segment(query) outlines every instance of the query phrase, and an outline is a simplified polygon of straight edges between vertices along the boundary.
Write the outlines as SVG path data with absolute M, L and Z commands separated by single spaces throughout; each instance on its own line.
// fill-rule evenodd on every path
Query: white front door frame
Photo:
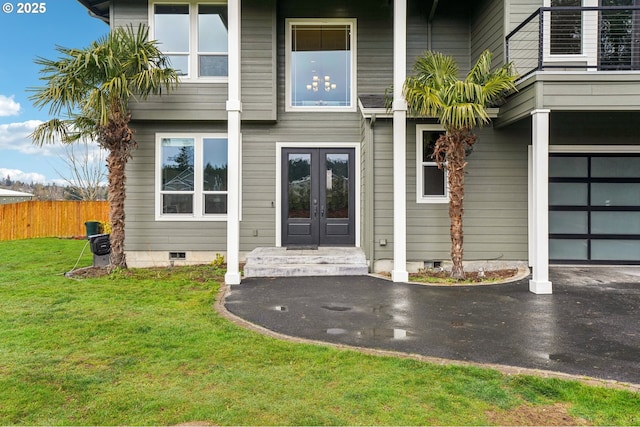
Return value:
M 276 171 L 275 194 L 275 228 L 276 232 L 275 239 L 275 247 L 282 247 L 282 150 L 285 148 L 306 148 L 310 149 L 319 148 L 349 148 L 354 149 L 355 175 L 355 247 L 360 247 L 361 229 L 361 155 L 359 142 L 347 142 L 343 143 L 337 142 L 276 142 Z

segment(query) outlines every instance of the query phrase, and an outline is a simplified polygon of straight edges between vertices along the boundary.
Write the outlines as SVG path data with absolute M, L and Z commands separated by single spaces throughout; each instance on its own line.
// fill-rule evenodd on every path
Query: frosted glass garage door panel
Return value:
M 597 178 L 640 178 L 640 158 L 636 157 L 592 157 L 592 177 Z
M 588 259 L 588 244 L 586 239 L 549 239 L 549 258 L 559 260 L 572 260 L 579 261 Z
M 640 184 L 636 183 L 592 183 L 591 191 L 592 190 L 591 202 L 592 206 L 636 206 L 640 204 Z
M 588 184 L 584 183 L 549 183 L 549 206 L 587 206 L 588 202 Z
M 551 211 L 549 214 L 549 232 L 552 234 L 588 234 L 588 217 L 587 212 L 573 212 Z
M 588 159 L 585 157 L 566 157 L 553 157 L 549 158 L 549 176 L 553 178 L 557 177 L 568 178 L 584 178 L 588 177 Z
M 591 241 L 591 259 L 597 261 L 640 261 L 640 241 L 620 240 L 594 240 Z
M 591 223 L 591 228 L 592 234 L 640 234 L 640 212 L 592 212 Z

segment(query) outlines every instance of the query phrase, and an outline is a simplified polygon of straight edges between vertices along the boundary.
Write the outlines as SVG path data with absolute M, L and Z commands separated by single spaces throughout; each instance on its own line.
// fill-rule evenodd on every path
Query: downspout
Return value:
M 430 52 L 432 49 L 432 26 L 433 28 L 432 22 L 435 15 L 439 0 L 434 0 L 428 19 L 427 23 L 428 39 L 428 43 L 427 47 Z

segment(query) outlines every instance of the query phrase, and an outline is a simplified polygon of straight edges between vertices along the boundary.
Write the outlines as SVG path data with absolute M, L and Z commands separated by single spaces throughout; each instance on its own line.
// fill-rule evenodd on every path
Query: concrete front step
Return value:
M 300 249 L 288 250 L 284 248 L 258 248 L 247 255 L 244 271 L 244 277 L 287 277 L 320 276 L 363 275 L 369 274 L 365 254 L 360 248 L 326 247 L 315 249 Z

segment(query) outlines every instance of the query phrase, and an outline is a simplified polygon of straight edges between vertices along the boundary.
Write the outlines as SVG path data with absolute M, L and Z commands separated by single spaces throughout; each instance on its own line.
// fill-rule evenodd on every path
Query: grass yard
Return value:
M 496 371 L 430 364 L 322 347 L 281 342 L 240 328 L 217 315 L 212 308 L 223 272 L 212 267 L 120 271 L 108 277 L 74 280 L 62 274 L 72 268 L 86 242 L 54 239 L 0 242 L 0 425 L 171 425 L 195 422 L 212 425 L 410 425 L 561 424 L 640 425 L 640 395 L 628 391 L 591 387 L 575 382 L 519 376 L 504 376 Z M 79 266 L 91 264 L 88 248 Z

